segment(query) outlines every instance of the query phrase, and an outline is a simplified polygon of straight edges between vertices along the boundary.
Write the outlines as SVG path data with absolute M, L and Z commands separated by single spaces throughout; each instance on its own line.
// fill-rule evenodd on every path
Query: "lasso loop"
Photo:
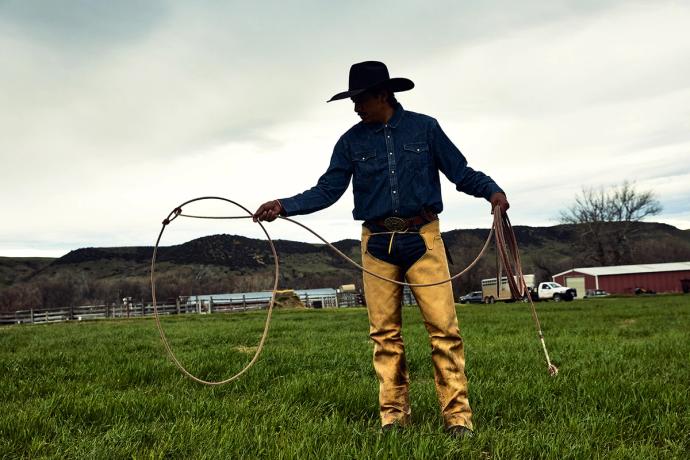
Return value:
M 182 204 L 173 210 L 164 221 L 155 246 L 152 258 L 151 271 L 151 278 L 152 300 L 156 324 L 162 341 L 171 359 L 184 374 L 196 382 L 207 385 L 220 385 L 228 383 L 238 378 L 252 367 L 257 360 L 264 346 L 268 333 L 272 311 L 275 301 L 275 296 L 278 285 L 279 273 L 279 259 L 274 245 L 267 230 L 261 222 L 257 222 L 268 239 L 274 259 L 275 272 L 271 298 L 268 309 L 264 330 L 256 351 L 250 362 L 241 370 L 233 376 L 224 380 L 216 381 L 208 381 L 197 377 L 187 370 L 177 358 L 170 345 L 161 324 L 157 307 L 155 279 L 155 264 L 159 245 L 166 226 L 176 218 L 182 215 L 182 208 L 188 204 L 198 201 L 211 199 L 224 201 L 232 204 L 238 207 L 248 214 L 242 218 L 251 218 L 252 214 L 249 210 L 240 204 L 226 198 L 209 196 L 207 197 L 201 197 L 190 200 Z
M 174 209 L 164 220 L 154 248 L 151 265 L 151 285 L 154 316 L 161 339 L 170 358 L 185 375 L 196 382 L 207 385 L 222 385 L 237 379 L 254 365 L 262 351 L 268 334 L 279 278 L 279 260 L 274 243 L 262 222 L 256 222 L 261 228 L 267 239 L 273 255 L 275 271 L 272 292 L 263 333 L 254 355 L 250 362 L 236 374 L 226 379 L 217 381 L 208 381 L 197 377 L 187 370 L 177 358 L 170 345 L 161 324 L 157 306 L 155 279 L 155 268 L 157 253 L 165 228 L 178 217 L 205 219 L 245 219 L 252 218 L 252 214 L 247 208 L 232 200 L 223 197 L 205 196 L 189 200 Z M 332 250 L 346 261 L 358 269 L 379 279 L 403 286 L 418 287 L 427 287 L 451 282 L 463 275 L 475 265 L 485 253 L 495 233 L 497 251 L 506 270 L 510 288 L 514 298 L 526 297 L 530 302 L 532 314 L 547 362 L 549 374 L 553 376 L 559 371 L 551 362 L 546 347 L 534 304 L 526 288 L 521 267 L 515 236 L 507 216 L 496 206 L 493 213 L 493 224 L 485 242 L 476 258 L 463 270 L 449 278 L 430 283 L 409 283 L 388 278 L 367 269 L 349 257 L 309 227 L 288 217 L 278 216 L 278 218 L 288 221 L 303 228 L 324 243 Z M 204 200 L 218 200 L 233 204 L 248 214 L 240 216 L 204 216 L 183 214 L 181 209 L 188 204 Z

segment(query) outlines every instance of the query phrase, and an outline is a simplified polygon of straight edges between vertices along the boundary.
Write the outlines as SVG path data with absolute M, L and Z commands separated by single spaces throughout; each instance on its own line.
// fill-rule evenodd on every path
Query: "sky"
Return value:
M 395 1 L 146 1 L 62 1 L 5 0 L 0 2 L 0 193 L 3 213 L 0 228 L 0 256 L 59 256 L 81 247 L 153 245 L 166 215 L 179 204 L 201 196 L 223 196 L 252 211 L 266 200 L 290 196 L 313 186 L 328 165 L 333 146 L 341 134 L 358 121 L 350 101 L 324 102 L 346 88 L 350 64 L 367 60 L 385 61 L 392 76 L 414 80 L 414 90 L 397 95 L 404 108 L 434 116 L 474 168 L 489 174 L 508 194 L 513 225 L 557 225 L 559 215 L 584 188 L 615 186 L 628 179 L 640 190 L 652 190 L 664 211 L 650 219 L 690 230 L 690 1 L 577 0 Z M 489 203 L 458 192 L 444 177 L 442 230 L 490 227 Z M 247 220 L 214 221 L 179 218 L 166 228 L 162 244 L 177 244 L 199 236 L 224 232 L 261 238 L 261 229 Z M 298 219 L 332 241 L 359 237 L 360 224 L 352 219 L 352 189 L 330 208 Z M 224 201 L 206 200 L 185 205 L 184 212 L 217 215 L 242 215 L 247 212 Z M 317 242 L 309 233 L 284 221 L 265 225 L 272 238 Z

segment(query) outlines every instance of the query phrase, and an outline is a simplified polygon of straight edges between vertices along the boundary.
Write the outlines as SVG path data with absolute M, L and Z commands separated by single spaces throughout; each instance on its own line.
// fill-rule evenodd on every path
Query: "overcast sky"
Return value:
M 53 1 L 7 0 L 0 2 L 0 194 L 2 201 L 0 256 L 58 256 L 78 247 L 153 245 L 163 218 L 177 205 L 196 196 L 215 195 L 229 198 L 253 210 L 265 200 L 292 195 L 312 186 L 327 167 L 335 140 L 357 120 L 349 100 L 326 104 L 331 95 L 346 89 L 350 64 L 368 59 L 387 62 L 391 75 L 413 79 L 416 89 L 398 96 L 405 108 L 434 116 L 474 167 L 492 176 L 509 194 L 512 224 L 550 226 L 583 187 L 613 186 L 627 179 L 656 193 L 665 210 L 655 220 L 690 229 L 690 1 L 572 0 L 411 2 L 407 1 L 194 1 Z M 458 193 L 445 181 L 442 229 L 490 227 L 489 203 Z M 350 190 L 332 208 L 298 219 L 333 240 L 359 237 L 360 225 L 352 219 L 352 195 Z M 197 236 L 222 232 L 259 237 L 259 228 L 248 222 L 178 220 L 166 232 L 164 244 L 178 243 Z M 267 225 L 274 238 L 315 241 L 302 230 L 283 222 Z M 184 211 L 238 214 L 233 206 L 191 206 Z

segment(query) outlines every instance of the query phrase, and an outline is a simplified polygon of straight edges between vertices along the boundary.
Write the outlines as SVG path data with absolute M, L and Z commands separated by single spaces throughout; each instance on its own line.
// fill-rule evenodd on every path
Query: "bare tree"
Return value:
M 17 310 L 35 308 L 39 308 L 41 305 L 41 295 L 39 290 L 37 287 L 30 284 L 19 284 L 10 287 L 0 292 L 0 311 L 12 312 Z
M 583 189 L 582 193 L 576 197 L 574 204 L 560 214 L 560 222 L 567 224 L 576 224 L 580 229 L 580 239 L 585 260 L 590 260 L 601 265 L 613 265 L 633 262 L 634 256 L 632 252 L 631 238 L 635 234 L 636 224 L 645 218 L 660 213 L 663 208 L 652 191 L 637 191 L 632 183 L 625 181 L 621 185 L 608 188 L 597 188 Z

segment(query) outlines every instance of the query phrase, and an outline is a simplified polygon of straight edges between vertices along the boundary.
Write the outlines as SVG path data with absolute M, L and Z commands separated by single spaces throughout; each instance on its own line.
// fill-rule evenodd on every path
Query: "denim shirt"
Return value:
M 373 220 L 391 216 L 408 217 L 419 215 L 424 210 L 439 213 L 443 210 L 439 171 L 455 184 L 457 190 L 477 197 L 488 199 L 495 192 L 502 192 L 501 188 L 488 176 L 467 166 L 467 160 L 446 135 L 434 118 L 406 110 L 398 103 L 393 115 L 387 124 L 359 122 L 342 135 L 335 146 L 328 169 L 320 178 L 314 187 L 292 197 L 280 199 L 283 209 L 283 214 L 288 216 L 312 213 L 330 206 L 340 198 L 347 188 L 352 177 L 353 183 L 354 205 L 353 216 L 355 220 Z

